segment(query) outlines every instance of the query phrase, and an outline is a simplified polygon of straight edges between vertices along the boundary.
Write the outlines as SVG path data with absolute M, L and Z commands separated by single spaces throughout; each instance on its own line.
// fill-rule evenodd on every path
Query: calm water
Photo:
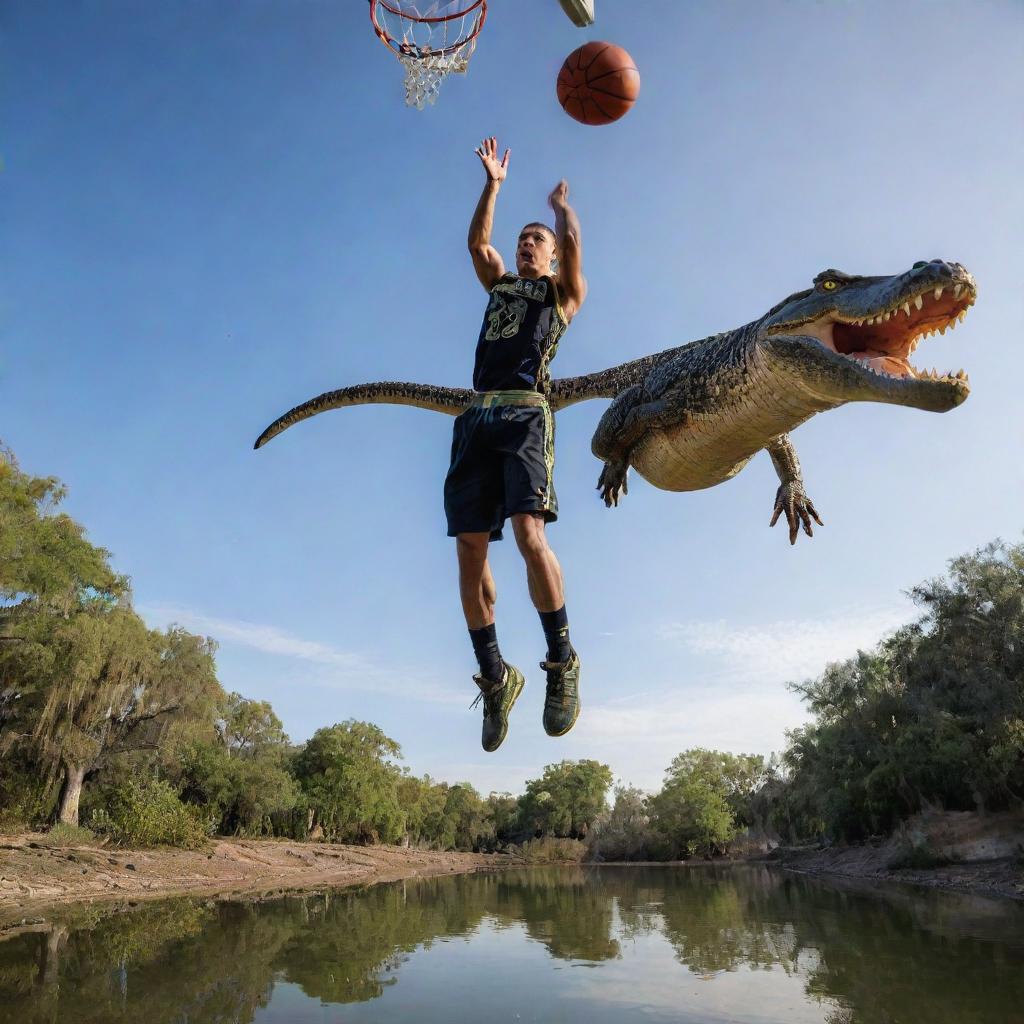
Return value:
M 172 901 L 121 913 L 78 907 L 62 924 L 0 943 L 0 1020 L 22 1022 L 169 1024 L 304 1024 L 308 1022 L 450 1022 L 472 1016 L 491 1022 L 767 1022 L 841 1024 L 1022 1024 L 1024 1020 L 1024 909 L 1017 904 L 901 889 L 874 892 L 823 883 L 764 869 L 607 868 L 549 869 L 425 880 L 260 904 Z

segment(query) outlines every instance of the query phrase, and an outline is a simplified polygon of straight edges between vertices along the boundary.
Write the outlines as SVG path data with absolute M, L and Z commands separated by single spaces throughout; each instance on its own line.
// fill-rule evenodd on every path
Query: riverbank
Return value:
M 414 877 L 478 871 L 508 866 L 509 859 L 499 855 L 427 851 L 391 846 L 357 846 L 272 840 L 214 839 L 202 850 L 157 849 L 129 850 L 91 845 L 49 846 L 43 834 L 0 835 L 0 931 L 41 915 L 47 908 L 74 903 L 105 901 L 139 901 L 178 895 L 245 895 L 265 897 L 294 890 L 359 885 Z
M 821 849 L 779 847 L 764 859 L 790 870 L 806 874 L 900 882 L 933 889 L 940 889 L 1024 901 L 1024 813 L 981 815 L 969 812 L 932 812 L 914 817 L 896 834 L 873 843 Z

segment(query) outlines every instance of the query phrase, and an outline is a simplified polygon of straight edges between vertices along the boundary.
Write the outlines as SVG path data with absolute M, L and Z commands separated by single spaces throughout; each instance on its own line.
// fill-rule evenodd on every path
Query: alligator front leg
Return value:
M 806 534 L 812 537 L 811 517 L 819 526 L 824 525 L 810 499 L 805 492 L 798 458 L 788 436 L 784 434 L 772 439 L 766 447 L 780 480 L 770 527 L 774 526 L 784 511 L 789 527 L 789 539 L 791 544 L 795 544 L 801 523 Z
M 672 394 L 656 400 L 644 401 L 645 394 L 642 386 L 636 385 L 619 394 L 601 418 L 592 440 L 592 452 L 605 462 L 597 486 L 607 507 L 617 506 L 620 494 L 628 493 L 627 476 L 631 451 L 649 429 L 662 425 L 670 418 L 679 418 L 684 415 L 676 406 Z

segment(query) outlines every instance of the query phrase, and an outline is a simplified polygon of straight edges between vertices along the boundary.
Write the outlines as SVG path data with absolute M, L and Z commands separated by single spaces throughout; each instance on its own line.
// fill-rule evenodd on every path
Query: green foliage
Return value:
M 491 793 L 487 799 L 488 814 L 491 821 L 495 843 L 500 846 L 513 842 L 522 830 L 520 819 L 519 800 L 514 796 L 508 793 Z
M 539 837 L 527 841 L 511 852 L 526 862 L 532 864 L 578 864 L 585 860 L 587 855 L 587 847 L 581 840 L 551 837 Z
M 96 833 L 89 829 L 78 826 L 61 823 L 57 823 L 45 834 L 39 837 L 37 841 L 41 846 L 57 848 L 94 845 L 96 841 Z
M 126 592 L 127 580 L 113 572 L 108 563 L 110 553 L 89 543 L 81 526 L 68 516 L 54 511 L 66 495 L 63 485 L 54 477 L 36 478 L 22 472 L 11 452 L 0 445 L 0 604 L 4 605 L 0 619 L 0 636 L 3 623 L 16 623 L 27 613 L 42 609 L 67 614 L 89 596 L 102 596 L 112 601 Z
M 134 779 L 106 794 L 106 809 L 95 810 L 90 819 L 90 827 L 97 833 L 108 836 L 115 842 L 126 845 L 143 847 L 165 845 L 194 849 L 203 846 L 212 832 L 212 824 L 204 818 L 197 808 L 182 803 L 172 786 L 164 780 Z
M 790 839 L 824 833 L 849 840 L 886 832 L 929 804 L 955 809 L 1001 809 L 1024 799 L 1024 545 L 994 544 L 949 562 L 949 576 L 915 586 L 910 594 L 925 613 L 919 620 L 858 657 L 828 667 L 819 678 L 791 687 L 806 700 L 816 720 L 791 734 L 783 759 L 787 784 L 776 805 L 775 822 Z
M 697 748 L 682 753 L 675 758 L 667 771 L 663 790 L 650 800 L 651 825 L 656 853 L 667 860 L 696 855 L 710 857 L 727 851 L 728 845 L 737 833 L 737 823 L 747 823 L 751 798 L 764 774 L 764 760 L 758 755 L 737 755 Z
M 27 750 L 21 747 L 14 747 L 6 753 L 0 752 L 0 832 L 19 832 L 33 827 L 46 819 L 53 805 L 54 796 L 53 787 L 40 777 L 39 766 Z
M 298 807 L 301 797 L 298 785 L 290 770 L 288 738 L 269 703 L 252 701 L 232 692 L 221 704 L 216 739 L 191 738 L 184 741 L 171 771 L 183 799 L 206 809 L 217 820 L 217 831 L 223 834 L 255 836 L 276 834 L 275 824 Z
M 593 760 L 576 761 L 566 761 L 546 766 L 542 778 L 527 781 L 525 792 L 519 801 L 521 822 L 527 828 L 540 835 L 582 839 L 605 808 L 607 793 L 612 781 L 610 767 Z
M 651 833 L 650 824 L 649 801 L 645 794 L 637 788 L 618 785 L 615 790 L 615 798 L 611 811 L 600 817 L 587 838 L 587 843 L 590 859 L 601 861 L 630 861 L 647 859 L 650 855 L 650 849 L 656 842 Z
M 400 746 L 373 724 L 350 720 L 333 726 L 319 729 L 294 757 L 292 764 L 293 770 L 326 837 L 330 840 L 355 843 L 376 842 L 397 842 L 405 833 L 406 817 L 398 801 L 398 784 L 402 773 L 390 757 L 401 758 Z

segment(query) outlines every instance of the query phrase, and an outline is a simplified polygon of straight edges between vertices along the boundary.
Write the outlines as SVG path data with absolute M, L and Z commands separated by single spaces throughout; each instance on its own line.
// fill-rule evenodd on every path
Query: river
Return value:
M 126 908 L 70 906 L 49 924 L 0 943 L 0 1020 L 28 1024 L 310 1024 L 369 1022 L 579 1022 L 670 1021 L 691 1024 L 1020 1024 L 1024 1021 L 1024 907 L 1015 903 L 891 886 L 865 887 L 806 878 L 766 867 L 635 867 L 542 868 L 419 880 L 263 902 L 181 899 Z

